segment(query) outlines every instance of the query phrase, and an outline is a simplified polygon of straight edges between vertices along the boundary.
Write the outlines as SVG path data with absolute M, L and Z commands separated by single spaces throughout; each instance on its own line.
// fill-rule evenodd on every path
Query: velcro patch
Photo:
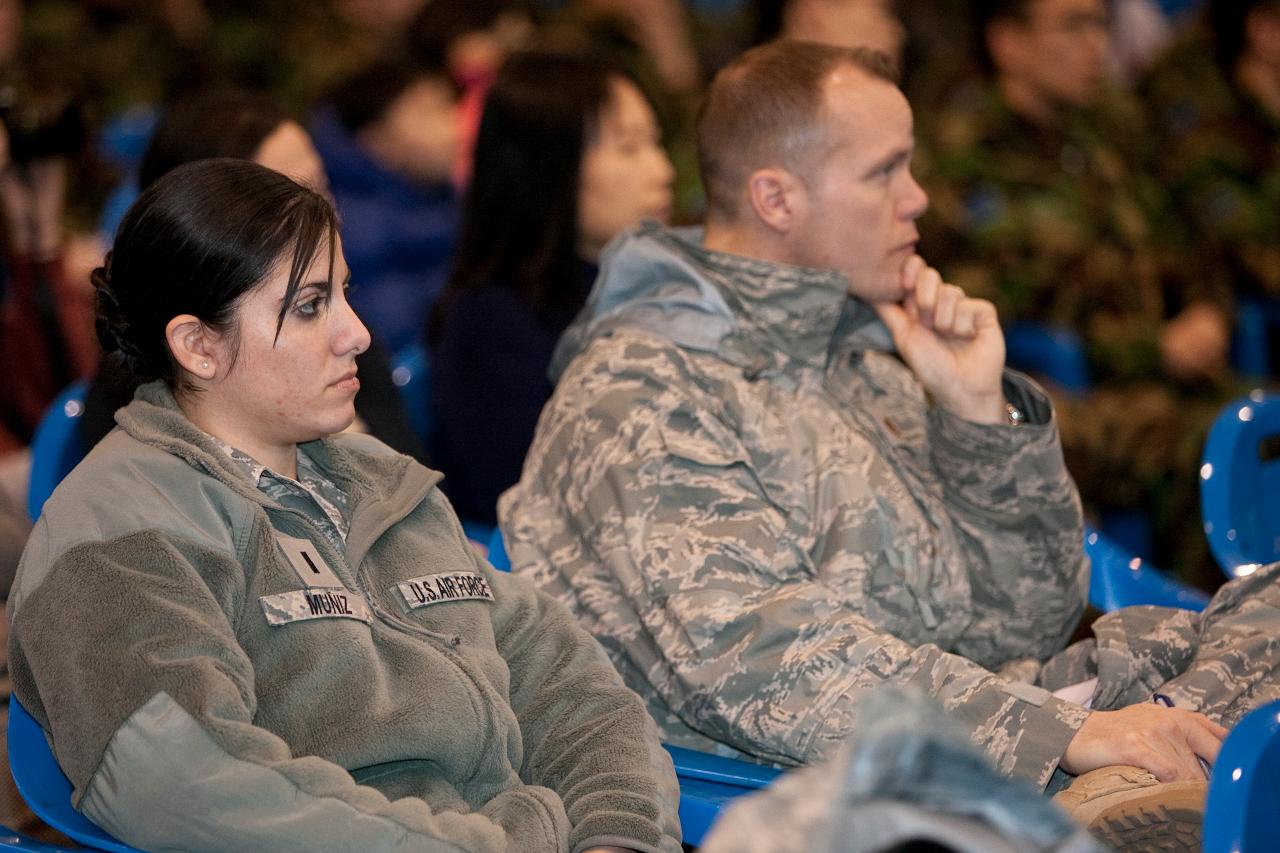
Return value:
M 259 597 L 265 616 L 269 624 L 276 626 L 302 621 L 325 618 L 346 618 L 371 623 L 372 617 L 367 604 L 362 597 L 342 587 L 328 588 L 309 588 Z
M 314 544 L 306 540 L 287 536 L 277 532 L 275 538 L 304 586 L 320 588 L 341 587 L 342 583 L 324 561 Z
M 394 585 L 391 589 L 398 591 L 407 611 L 434 604 L 453 601 L 472 600 L 495 600 L 487 580 L 481 574 L 474 572 L 453 572 L 417 577 Z

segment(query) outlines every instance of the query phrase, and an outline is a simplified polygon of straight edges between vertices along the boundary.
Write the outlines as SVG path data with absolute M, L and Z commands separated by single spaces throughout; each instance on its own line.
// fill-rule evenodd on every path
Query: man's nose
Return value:
M 916 220 L 926 212 L 929 202 L 928 195 L 912 175 L 908 174 L 906 179 L 907 183 L 899 204 L 899 213 L 904 219 Z

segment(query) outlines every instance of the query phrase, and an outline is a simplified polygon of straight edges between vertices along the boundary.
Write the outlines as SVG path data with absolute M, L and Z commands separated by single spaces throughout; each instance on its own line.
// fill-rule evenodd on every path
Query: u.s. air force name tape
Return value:
M 474 572 L 453 572 L 417 577 L 394 585 L 391 589 L 398 592 L 407 610 L 411 611 L 421 607 L 444 602 L 468 600 L 481 600 L 494 601 L 494 596 L 487 581 L 481 574 Z
M 277 626 L 305 620 L 328 618 L 346 618 L 371 623 L 372 615 L 363 597 L 342 587 L 327 588 L 309 588 L 259 597 L 265 616 L 270 625 Z

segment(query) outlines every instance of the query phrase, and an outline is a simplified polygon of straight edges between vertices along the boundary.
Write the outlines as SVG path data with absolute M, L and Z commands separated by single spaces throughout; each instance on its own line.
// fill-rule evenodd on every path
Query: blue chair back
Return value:
M 1009 365 L 1030 373 L 1045 377 L 1068 392 L 1079 394 L 1086 392 L 1091 384 L 1087 359 L 1083 343 L 1075 333 L 1066 329 L 1048 327 L 1034 322 L 1021 321 L 1010 324 L 1005 331 L 1006 358 Z
M 673 759 L 680 788 L 679 815 L 685 844 L 695 847 L 701 844 L 706 834 L 723 808 L 733 800 L 767 786 L 784 771 L 771 767 L 668 745 L 663 745 Z
M 30 838 L 4 826 L 0 826 L 0 850 L 10 850 L 27 851 L 27 853 L 67 853 L 67 848 L 46 843 Z
M 70 838 L 91 849 L 121 853 L 140 853 L 135 849 L 116 840 L 74 809 L 71 803 L 72 786 L 58 765 L 42 729 L 24 708 L 15 695 L 10 697 L 7 739 L 10 767 L 18 790 L 33 812 L 48 824 Z
M 31 445 L 32 465 L 28 488 L 27 511 L 33 521 L 39 516 L 45 502 L 59 483 L 83 457 L 85 453 L 78 431 L 79 417 L 83 414 L 86 383 L 79 380 L 67 387 L 51 404 L 38 425 Z
M 392 358 L 391 371 L 392 381 L 398 388 L 410 424 L 425 449 L 430 449 L 432 428 L 429 356 L 425 346 L 418 341 L 405 347 Z
M 1203 853 L 1248 853 L 1274 850 L 1280 842 L 1280 701 L 1273 701 L 1250 712 L 1229 733 L 1221 748 L 1210 780 L 1203 829 Z
M 1237 307 L 1231 349 L 1231 362 L 1242 375 L 1262 379 L 1271 375 L 1271 351 L 1270 340 L 1273 330 L 1280 329 L 1280 299 L 1256 298 L 1240 298 Z
M 1201 470 L 1201 505 L 1205 531 L 1213 554 L 1229 578 L 1249 574 L 1259 566 L 1280 559 L 1280 396 L 1258 390 L 1227 405 L 1214 422 L 1207 438 Z
M 1196 588 L 1185 585 L 1169 577 L 1140 558 L 1122 549 L 1100 532 L 1086 525 L 1085 538 L 1085 551 L 1091 562 L 1089 603 L 1104 612 L 1135 605 L 1159 605 L 1200 611 L 1208 604 L 1209 596 Z

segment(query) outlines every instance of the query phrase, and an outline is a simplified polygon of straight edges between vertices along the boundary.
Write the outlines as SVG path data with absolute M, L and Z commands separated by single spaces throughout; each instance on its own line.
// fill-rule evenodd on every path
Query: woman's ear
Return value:
M 228 365 L 222 363 L 226 357 L 221 345 L 221 337 L 192 314 L 183 314 L 172 318 L 166 326 L 166 339 L 169 349 L 180 368 L 200 380 L 210 382 Z

